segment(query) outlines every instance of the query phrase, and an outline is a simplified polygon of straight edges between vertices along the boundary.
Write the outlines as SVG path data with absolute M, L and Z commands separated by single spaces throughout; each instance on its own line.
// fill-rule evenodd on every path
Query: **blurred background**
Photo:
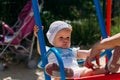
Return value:
M 80 46 L 82 48 L 90 48 L 93 44 L 101 39 L 101 34 L 99 25 L 96 13 L 94 3 L 93 5 L 93 0 L 44 0 L 44 2 L 42 10 L 40 13 L 41 17 L 42 24 L 45 28 L 44 29 L 44 33 L 46 44 L 49 46 L 51 46 L 48 42 L 46 38 L 46 32 L 48 29 L 50 24 L 54 21 L 59 20 L 63 20 L 71 24 L 73 28 L 72 37 L 72 46 L 76 46 L 76 47 Z M 13 26 L 17 20 L 17 18 L 20 12 L 23 8 L 27 2 L 29 0 L 0 0 L 0 20 L 1 20 L 7 23 L 8 25 Z M 111 35 L 113 35 L 119 32 L 120 32 L 120 0 L 112 0 L 112 11 L 111 28 Z M 100 0 L 101 6 L 103 13 L 105 21 L 106 19 L 106 0 Z M 41 3 L 41 0 L 39 0 L 39 3 Z M 3 31 L 1 30 L 0 30 L 1 33 Z

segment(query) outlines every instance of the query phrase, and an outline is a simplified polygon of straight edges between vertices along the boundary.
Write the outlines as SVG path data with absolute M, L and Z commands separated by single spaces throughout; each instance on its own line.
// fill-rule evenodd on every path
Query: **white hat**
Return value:
M 65 28 L 70 28 L 71 26 L 65 22 L 61 21 L 56 21 L 54 22 L 50 25 L 48 32 L 47 31 L 47 35 L 46 33 L 49 43 L 51 43 L 53 46 L 53 41 L 55 36 L 57 32 Z

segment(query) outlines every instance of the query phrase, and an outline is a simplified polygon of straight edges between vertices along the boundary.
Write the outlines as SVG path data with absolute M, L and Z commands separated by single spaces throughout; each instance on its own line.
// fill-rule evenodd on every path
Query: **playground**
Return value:
M 59 51 L 58 53 L 54 47 L 49 49 L 49 51 L 46 50 L 46 46 L 44 38 L 42 26 L 42 22 L 41 15 L 39 14 L 41 10 L 41 7 L 39 10 L 39 6 L 37 0 L 32 0 L 32 2 L 28 3 L 32 5 L 30 9 L 27 4 L 27 7 L 29 11 L 30 12 L 23 15 L 21 13 L 18 19 L 19 20 L 20 20 L 20 25 L 17 25 L 23 28 L 16 27 L 20 29 L 19 30 L 17 34 L 18 35 L 13 36 L 13 38 L 9 44 L 8 45 L 1 53 L 1 55 L 6 52 L 7 47 L 11 47 L 9 49 L 14 52 L 17 56 L 18 60 L 20 55 L 21 56 L 23 57 L 19 59 L 22 59 L 23 61 L 27 61 L 27 65 L 23 63 L 8 63 L 8 66 L 6 67 L 5 68 L 3 64 L 3 66 L 5 69 L 1 71 L 0 72 L 0 80 L 52 80 L 52 77 L 48 76 L 45 72 L 45 67 L 48 63 L 48 57 L 51 52 L 53 52 L 57 58 L 58 62 L 60 65 L 60 74 L 61 80 L 65 80 L 65 73 L 63 63 L 61 58 L 59 55 Z M 110 36 L 111 20 L 111 8 L 109 11 L 109 7 L 111 7 L 111 2 L 108 6 L 107 4 L 107 11 L 106 15 L 107 15 L 106 19 L 106 23 L 105 25 L 104 17 L 102 14 L 101 7 L 99 1 L 95 0 L 94 1 L 94 3 L 96 11 L 98 21 L 101 33 L 101 36 L 104 38 L 108 38 L 106 37 Z M 41 53 L 40 57 L 41 61 L 37 60 L 37 66 L 41 67 L 43 68 L 33 68 L 36 66 L 36 62 L 35 65 L 32 63 L 30 62 L 34 59 L 33 57 L 35 56 L 32 56 L 32 51 L 35 38 L 34 34 L 33 37 L 31 41 L 30 41 L 27 39 L 26 38 L 28 35 L 27 33 L 31 33 L 32 31 L 30 30 L 33 30 L 34 24 L 38 26 L 39 30 L 38 31 L 38 37 L 39 46 Z M 109 79 L 113 80 L 114 79 L 116 80 L 115 76 L 116 77 L 120 78 L 120 74 L 111 74 L 109 75 L 103 74 L 98 76 L 94 75 L 92 79 L 91 76 L 84 77 L 79 79 L 69 79 L 72 80 L 85 80 L 90 79 L 88 80 L 99 79 L 97 80 L 105 79 L 105 80 L 109 78 Z M 105 66 L 106 62 L 110 59 L 111 55 L 112 55 L 111 50 L 106 50 L 100 55 L 101 57 L 101 63 L 99 63 L 103 66 Z M 21 48 L 17 48 L 13 45 L 19 45 L 20 42 L 22 43 L 22 38 L 24 38 L 28 41 L 24 43 L 25 44 L 20 44 L 24 47 L 18 46 Z M 10 34 L 14 34 L 14 30 L 13 32 L 10 28 L 9 29 L 3 21 L 2 24 L 3 28 L 4 28 L 10 31 L 12 33 Z M 5 39 L 0 39 L 4 41 L 0 41 L 5 43 L 1 43 L 2 45 L 6 44 Z M 22 53 L 22 49 L 25 50 L 23 55 Z M 81 61 L 80 65 L 83 64 L 84 60 L 82 61 Z M 107 57 L 103 57 L 106 53 Z M 9 46 L 12 42 L 12 46 L 14 47 Z M 28 17 L 24 18 L 24 16 L 25 15 Z M 6 37 L 5 36 L 4 34 L 2 38 Z M 23 20 L 27 23 L 22 22 Z M 107 0 L 109 1 L 107 3 L 111 1 Z M 19 40 L 21 40 L 20 41 L 16 41 Z M 27 54 L 30 53 L 29 55 Z M 34 21 L 35 19 L 35 23 Z M 28 26 L 29 24 L 29 28 Z M 25 32 L 26 31 L 26 34 Z M 22 33 L 19 33 L 20 32 Z M 19 35 L 20 34 L 22 35 Z M 20 54 L 17 54 L 18 53 Z M 31 69 L 32 68 L 34 69 Z
M 45 80 L 43 70 L 39 68 L 35 69 L 30 69 L 26 67 L 23 63 L 19 64 L 10 64 L 8 68 L 5 70 L 0 72 L 0 80 Z M 105 57 L 101 58 L 101 64 L 104 65 L 105 65 L 105 60 L 104 62 L 105 58 L 103 58 Z

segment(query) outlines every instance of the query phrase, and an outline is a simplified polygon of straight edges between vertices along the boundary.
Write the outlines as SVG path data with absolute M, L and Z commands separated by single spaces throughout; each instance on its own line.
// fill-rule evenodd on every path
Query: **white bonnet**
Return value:
M 63 21 L 56 21 L 52 23 L 49 28 L 47 33 L 46 34 L 47 38 L 50 44 L 51 43 L 53 46 L 53 41 L 55 36 L 57 32 L 65 28 L 70 28 L 71 26 L 65 22 Z

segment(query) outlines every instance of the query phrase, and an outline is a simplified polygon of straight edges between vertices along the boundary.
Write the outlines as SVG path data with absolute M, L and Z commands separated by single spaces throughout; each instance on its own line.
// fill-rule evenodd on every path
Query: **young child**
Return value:
M 66 76 L 66 78 L 80 78 L 80 77 L 93 75 L 105 73 L 105 69 L 103 68 L 101 68 L 93 70 L 86 67 L 79 67 L 77 60 L 77 58 L 84 59 L 89 55 L 90 51 L 91 50 L 84 50 L 74 49 L 70 48 L 71 42 L 71 37 L 72 27 L 71 25 L 66 23 L 67 22 L 60 21 L 57 21 L 53 22 L 50 26 L 48 32 L 47 31 L 47 35 L 46 33 L 49 42 L 52 45 L 57 49 L 61 56 L 63 60 L 64 67 Z M 60 74 L 59 65 L 55 56 L 52 52 L 48 57 L 48 59 L 49 63 L 47 64 L 45 68 L 46 68 L 46 71 L 48 75 L 53 76 L 60 77 Z

